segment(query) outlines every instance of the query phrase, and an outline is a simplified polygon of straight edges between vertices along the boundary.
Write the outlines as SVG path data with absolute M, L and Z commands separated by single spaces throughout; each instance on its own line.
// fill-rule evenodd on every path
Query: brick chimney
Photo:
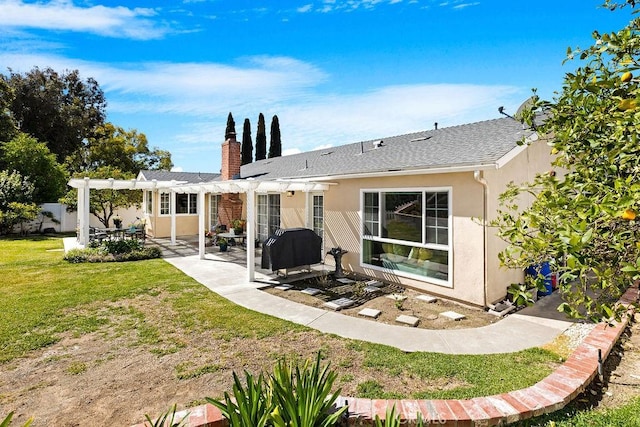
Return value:
M 241 144 L 236 139 L 235 134 L 230 134 L 229 136 L 222 145 L 222 155 L 221 176 L 221 180 L 225 181 L 232 179 L 240 174 L 241 158 Z
M 241 145 L 236 139 L 235 134 L 230 134 L 227 139 L 223 142 L 222 147 L 221 181 L 226 181 L 236 178 L 240 175 L 241 157 Z M 232 227 L 232 221 L 235 219 L 241 219 L 242 211 L 242 201 L 237 193 L 222 194 L 219 209 L 219 217 L 220 223 L 226 225 L 229 231 Z

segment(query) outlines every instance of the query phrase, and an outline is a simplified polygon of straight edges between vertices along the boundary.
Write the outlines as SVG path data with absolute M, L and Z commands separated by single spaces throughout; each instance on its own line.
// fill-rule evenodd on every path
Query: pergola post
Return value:
M 89 177 L 84 177 L 84 185 L 80 188 L 78 188 L 78 208 L 77 213 L 78 217 L 79 237 L 79 244 L 85 246 L 89 244 L 90 224 L 89 218 L 90 210 L 90 188 Z
M 199 228 L 199 256 L 200 260 L 205 259 L 205 200 L 205 191 L 201 189 L 198 193 L 198 200 Z
M 247 256 L 247 278 L 249 282 L 255 281 L 255 238 L 256 234 L 255 229 L 255 186 L 251 185 L 247 192 L 247 208 L 246 231 L 246 237 L 245 241 Z
M 170 219 L 171 217 L 170 226 L 170 238 L 171 236 L 170 245 L 176 245 L 176 214 L 175 210 L 176 198 L 176 192 L 172 187 L 170 194 Z

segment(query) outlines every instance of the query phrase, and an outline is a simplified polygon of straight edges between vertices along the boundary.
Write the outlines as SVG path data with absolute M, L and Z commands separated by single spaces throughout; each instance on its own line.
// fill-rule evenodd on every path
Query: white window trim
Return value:
M 434 187 L 364 188 L 360 189 L 360 205 L 359 210 L 360 232 L 360 257 L 359 262 L 361 268 L 374 270 L 427 283 L 431 283 L 436 285 L 453 288 L 453 220 L 452 213 L 453 187 L 449 186 L 443 187 Z M 412 242 L 369 235 L 364 235 L 364 193 L 378 193 L 395 192 L 419 192 L 423 193 L 448 192 L 448 245 L 433 244 L 418 242 Z M 372 240 L 384 243 L 409 244 L 413 246 L 444 251 L 448 252 L 448 280 L 443 280 L 435 278 L 372 265 L 364 262 L 364 251 L 363 242 L 365 236 L 373 238 L 369 240 Z M 379 208 L 378 217 L 378 223 L 381 227 L 383 212 Z M 423 213 L 422 218 L 422 228 L 424 233 L 426 226 L 425 222 L 426 218 Z
M 176 211 L 175 215 L 176 217 L 197 216 L 199 215 L 198 212 L 201 208 L 197 200 L 198 193 L 175 193 L 178 194 L 187 194 L 196 198 L 196 213 L 177 213 L 176 206 L 173 206 L 173 210 Z M 169 213 L 162 213 L 162 196 L 160 196 L 160 201 L 158 209 L 158 216 L 163 217 L 171 217 L 171 204 L 169 207 Z M 168 192 L 161 192 L 160 194 L 171 194 Z M 177 197 L 175 202 L 177 204 Z

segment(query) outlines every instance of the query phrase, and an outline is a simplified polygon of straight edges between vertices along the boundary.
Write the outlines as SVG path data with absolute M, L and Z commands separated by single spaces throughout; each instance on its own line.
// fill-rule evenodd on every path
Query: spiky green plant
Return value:
M 392 410 L 387 409 L 385 418 L 384 423 L 377 414 L 374 421 L 374 427 L 399 427 L 405 424 L 401 419 L 400 414 L 397 414 L 395 405 L 390 409 Z M 417 413 L 416 427 L 424 427 L 424 422 L 421 413 Z
M 269 393 L 265 388 L 263 375 L 261 373 L 255 381 L 251 374 L 245 371 L 245 377 L 246 389 L 242 384 L 237 374 L 233 371 L 233 394 L 234 400 L 226 391 L 224 394 L 224 402 L 207 397 L 205 400 L 220 409 L 223 415 L 228 421 L 230 427 L 243 427 L 247 426 L 260 427 L 267 426 L 271 412 L 275 409 Z
M 181 420 L 176 420 L 176 415 L 177 405 L 174 404 L 174 406 L 166 412 L 160 415 L 155 421 L 151 419 L 149 415 L 145 415 L 145 417 L 150 426 L 151 427 L 181 427 L 186 426 L 186 422 L 188 418 L 188 412 Z
M 347 409 L 346 405 L 334 411 L 333 406 L 341 390 L 331 393 L 332 386 L 338 374 L 329 370 L 329 365 L 321 368 L 321 356 L 319 351 L 312 367 L 307 360 L 301 370 L 297 365 L 295 367 L 283 360 L 279 361 L 270 380 L 274 403 L 281 411 L 272 414 L 271 419 L 274 426 L 283 427 L 326 427 L 335 425 Z
M 14 414 L 12 410 L 5 418 L 1 423 L 0 421 L 0 427 L 9 427 Z M 29 418 L 22 427 L 28 427 L 32 424 L 33 420 L 33 418 Z

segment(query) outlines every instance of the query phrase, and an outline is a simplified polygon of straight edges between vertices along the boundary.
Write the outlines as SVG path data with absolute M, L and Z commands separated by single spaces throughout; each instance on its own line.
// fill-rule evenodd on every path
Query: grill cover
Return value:
M 271 268 L 273 272 L 280 269 L 292 268 L 319 263 L 322 259 L 321 251 L 322 239 L 312 230 L 304 228 L 293 228 L 291 229 L 279 229 L 263 243 L 262 254 L 261 267 L 265 269 Z

